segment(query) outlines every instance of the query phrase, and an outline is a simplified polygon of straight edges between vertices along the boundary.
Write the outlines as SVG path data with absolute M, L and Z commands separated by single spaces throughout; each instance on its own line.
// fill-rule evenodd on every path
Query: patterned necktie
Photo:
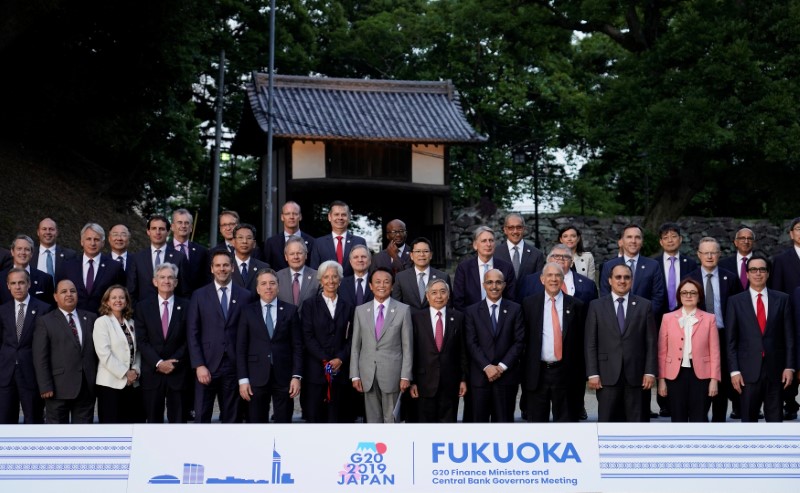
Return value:
M 712 278 L 713 274 L 707 274 L 706 277 L 707 278 L 705 288 L 705 304 L 707 313 L 715 314 L 715 301 L 714 299 L 715 295 L 712 282 Z
M 76 324 L 73 318 L 72 312 L 68 313 L 68 325 L 69 325 L 71 329 L 76 342 L 77 342 L 80 347 L 81 343 L 80 345 L 80 339 Z
M 379 303 L 378 311 L 378 315 L 375 324 L 375 330 L 376 340 L 380 340 L 384 323 L 384 305 Z
M 356 297 L 356 305 L 360 305 L 364 303 L 364 295 L 363 282 L 363 278 L 358 278 L 357 280 Z
M 299 305 L 300 297 L 300 284 L 299 279 L 300 273 L 294 273 L 294 278 L 292 284 L 292 290 L 293 302 L 295 305 Z
M 159 265 L 162 263 L 161 260 L 161 251 L 162 250 L 158 249 L 156 251 L 155 249 L 156 256 L 155 254 L 154 269 Z
M 437 311 L 437 318 L 435 330 L 435 340 L 437 351 L 441 352 L 443 344 L 443 337 L 444 331 L 441 311 Z
M 497 307 L 496 303 L 491 305 L 492 310 L 490 318 L 491 318 L 491 321 L 493 333 L 495 336 L 497 333 L 498 328 L 497 315 Z
M 273 337 L 274 331 L 274 325 L 273 320 L 271 315 L 271 311 L 272 303 L 266 305 L 267 310 L 266 312 L 265 321 L 270 339 Z
M 85 285 L 87 293 L 91 293 L 92 291 L 94 279 L 95 274 L 94 273 L 93 259 L 88 259 L 89 266 L 86 278 Z
M 418 275 L 419 279 L 418 286 L 420 301 L 424 303 L 425 297 L 425 288 L 426 288 L 424 280 L 425 273 L 421 271 Z
M 512 263 L 514 270 L 514 271 L 517 276 L 519 275 L 520 262 L 520 258 L 519 247 L 514 245 L 513 249 L 514 253 L 512 259 Z
M 188 250 L 185 243 L 180 243 L 179 246 L 179 251 L 184 255 L 187 260 L 189 259 Z
M 22 331 L 24 323 L 25 315 L 25 303 L 20 303 L 19 310 L 17 314 L 16 323 L 16 330 L 17 340 L 19 341 L 21 338 Z
M 617 313 L 617 319 L 620 331 L 622 333 L 624 332 L 625 322 L 625 315 L 623 306 L 624 298 L 620 297 L 617 300 L 618 304 Z
M 336 236 L 337 242 L 336 249 L 336 253 L 337 261 L 339 264 L 343 264 L 343 245 L 342 241 L 343 237 L 341 236 Z
M 561 326 L 557 310 L 555 297 L 550 296 L 551 304 L 551 314 L 554 343 L 554 353 L 557 361 L 561 361 L 563 354 L 563 344 Z
M 169 316 L 168 301 L 165 300 L 162 304 L 163 304 L 163 309 L 161 317 L 162 333 L 166 341 L 169 324 Z
M 676 275 L 675 262 L 676 258 L 674 256 L 670 256 L 669 259 L 670 263 L 668 275 L 667 291 L 669 307 L 669 311 L 675 310 L 677 306 L 676 285 Z
M 227 320 L 228 316 L 228 304 L 227 287 L 221 287 L 220 289 L 222 292 L 221 299 L 220 303 L 224 319 Z
M 747 257 L 743 257 L 741 262 L 740 273 L 740 282 L 743 289 L 747 289 L 748 285 L 747 272 Z
M 765 306 L 762 299 L 762 295 L 760 292 L 757 296 L 757 309 L 756 311 L 758 324 L 760 328 L 762 337 L 765 331 L 767 320 Z
M 122 265 L 123 271 L 125 268 L 125 260 L 123 256 L 121 254 L 114 259 Z

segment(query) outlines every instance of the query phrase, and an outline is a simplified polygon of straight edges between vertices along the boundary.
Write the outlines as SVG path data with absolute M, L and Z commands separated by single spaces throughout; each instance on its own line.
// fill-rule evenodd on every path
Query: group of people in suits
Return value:
M 221 422 L 291 422 L 297 396 L 307 422 L 352 422 L 360 415 L 367 422 L 456 422 L 462 399 L 464 422 L 514 422 L 518 396 L 523 419 L 533 422 L 586 420 L 584 397 L 587 386 L 597 394 L 599 421 L 647 421 L 651 418 L 650 398 L 656 390 L 662 415 L 684 421 L 726 421 L 729 399 L 733 404 L 733 416 L 748 421 L 776 421 L 796 417 L 797 330 L 800 325 L 800 217 L 788 229 L 793 248 L 771 260 L 754 252 L 754 232 L 744 227 L 734 237 L 737 254 L 722 260 L 719 242 L 707 236 L 698 242 L 697 261 L 680 253 L 682 238 L 678 224 L 665 223 L 658 232 L 663 252 L 652 258 L 641 255 L 644 233 L 639 225 L 626 225 L 619 234 L 620 255 L 597 267 L 576 226 L 566 226 L 546 256 L 527 239 L 524 217 L 513 212 L 504 218 L 502 242 L 488 226 L 477 226 L 472 240 L 475 254 L 459 262 L 453 276 L 432 267 L 433 247 L 426 237 L 407 241 L 406 224 L 399 218 L 386 223 L 387 248 L 372 256 L 364 239 L 349 232 L 350 210 L 345 202 L 334 201 L 328 211 L 331 233 L 315 238 L 300 230 L 301 206 L 288 201 L 280 211 L 284 230 L 257 247 L 255 227 L 241 222 L 233 210 L 219 215 L 222 243 L 209 249 L 192 241 L 193 217 L 185 208 L 149 218 L 145 231 L 150 245 L 139 252 L 128 252 L 130 229 L 118 223 L 109 230 L 110 254 L 102 253 L 107 238 L 101 225 L 88 222 L 80 232 L 80 253 L 57 245 L 58 228 L 50 217 L 40 221 L 36 242 L 26 235 L 17 236 L 3 260 L 0 314 L 0 421 L 18 423 L 20 407 L 26 423 L 89 423 L 96 417 L 104 423 L 212 421 L 216 401 Z

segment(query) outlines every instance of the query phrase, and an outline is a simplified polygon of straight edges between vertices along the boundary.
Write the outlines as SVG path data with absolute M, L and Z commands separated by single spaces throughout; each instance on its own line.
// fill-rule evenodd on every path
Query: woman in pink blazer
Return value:
M 673 422 L 707 422 L 711 398 L 717 395 L 719 382 L 721 378 L 720 347 L 719 335 L 714 315 L 700 310 L 698 306 L 703 298 L 703 287 L 695 280 L 687 278 L 681 281 L 677 289 L 678 309 L 663 316 L 659 336 L 658 350 L 659 370 L 658 394 L 663 397 L 669 396 L 671 418 Z

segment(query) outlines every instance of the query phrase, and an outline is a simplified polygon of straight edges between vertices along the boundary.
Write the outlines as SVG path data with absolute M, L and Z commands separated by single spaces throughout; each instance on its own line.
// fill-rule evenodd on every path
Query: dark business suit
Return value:
M 599 422 L 632 422 L 643 421 L 647 413 L 643 413 L 642 384 L 645 374 L 658 376 L 657 345 L 657 333 L 650 301 L 629 293 L 625 318 L 624 330 L 621 334 L 617 318 L 617 295 L 613 294 L 601 297 L 591 302 L 588 309 L 585 330 L 586 376 L 598 375 L 603 388 L 597 390 Z
M 85 310 L 97 313 L 100 307 L 102 298 L 108 288 L 113 285 L 125 286 L 126 282 L 125 272 L 121 264 L 105 254 L 101 254 L 96 257 L 94 262 L 95 276 L 91 292 L 87 292 L 83 271 L 83 254 L 60 263 L 56 271 L 56 282 L 66 279 L 70 280 L 76 287 L 78 295 L 78 309 Z
M 417 387 L 418 395 L 418 421 L 424 423 L 453 423 L 457 421 L 460 383 L 467 381 L 468 365 L 464 330 L 464 315 L 453 309 L 445 309 L 442 319 L 444 331 L 441 352 L 436 347 L 434 326 L 432 322 L 429 307 L 412 313 L 414 354 L 413 373 L 413 382 Z
M 250 423 L 269 423 L 270 400 L 274 411 L 274 419 L 276 423 L 291 423 L 295 400 L 289 397 L 289 388 L 293 376 L 302 377 L 303 363 L 302 331 L 296 306 L 275 299 L 271 301 L 276 314 L 273 336 L 269 335 L 262 308 L 264 301 L 260 300 L 245 307 L 240 318 L 237 340 L 237 376 L 239 380 L 248 379 L 253 393 L 248 407 Z
M 663 313 L 667 304 L 665 284 L 662 264 L 650 258 L 639 255 L 636 265 L 636 271 L 633 278 L 631 293 L 650 301 L 652 313 L 658 320 Z M 600 280 L 600 296 L 608 295 L 611 291 L 608 279 L 614 266 L 625 264 L 624 257 L 618 257 L 604 263 Z
M 34 371 L 32 350 L 33 336 L 36 325 L 36 319 L 50 311 L 53 307 L 31 296 L 26 303 L 24 319 L 21 335 L 18 340 L 16 333 L 16 303 L 12 301 L 0 305 L 0 424 L 14 424 L 19 422 L 19 410 L 21 405 L 25 424 L 40 424 L 44 422 L 44 402 L 40 396 Z
M 184 412 L 182 400 L 182 391 L 187 379 L 187 369 L 190 364 L 187 352 L 186 321 L 190 300 L 175 297 L 171 312 L 166 338 L 163 333 L 161 322 L 163 308 L 160 304 L 160 298 L 156 296 L 147 298 L 136 305 L 134 312 L 135 316 L 134 323 L 138 348 L 141 355 L 141 366 L 140 385 L 142 389 L 147 423 L 163 423 L 165 404 L 169 423 L 185 422 L 183 418 Z M 157 371 L 156 365 L 160 360 L 178 359 L 174 369 L 169 375 Z
M 783 417 L 782 408 L 782 395 L 783 385 L 781 381 L 784 369 L 795 369 L 795 337 L 794 320 L 788 295 L 773 289 L 765 289 L 767 296 L 767 317 L 765 330 L 762 336 L 754 307 L 750 289 L 729 299 L 725 320 L 727 336 L 728 363 L 731 372 L 740 372 L 744 381 L 741 396 L 741 417 L 743 422 L 758 422 L 758 412 L 763 402 L 765 420 L 769 422 L 781 422 Z
M 725 326 L 725 317 L 729 297 L 741 292 L 742 288 L 738 276 L 734 273 L 717 266 L 717 271 L 719 286 L 719 306 L 714 308 L 719 310 L 720 316 L 716 316 L 720 348 L 722 378 L 717 396 L 712 398 L 712 422 L 725 422 L 727 418 L 728 400 L 732 402 L 734 412 L 739 413 L 739 395 L 733 388 L 729 377 L 730 373 L 728 363 L 727 340 Z M 700 283 L 705 289 L 707 272 L 701 267 L 689 273 L 688 277 Z M 705 309 L 704 300 L 700 300 L 700 309 Z
M 63 247 L 57 243 L 55 247 L 51 247 L 50 250 L 55 252 L 53 253 L 54 274 L 57 276 L 58 269 L 61 262 L 74 258 L 79 254 L 73 249 Z M 31 268 L 38 268 L 38 264 L 40 253 L 40 244 L 35 243 L 33 251 L 33 256 L 30 262 Z M 47 273 L 45 269 L 43 272 Z
M 502 297 L 497 312 L 497 330 L 495 334 L 492 326 L 489 308 L 484 300 L 469 306 L 465 313 L 465 343 L 470 358 L 468 376 L 468 397 L 472 404 L 472 422 L 513 422 L 517 389 L 520 379 L 520 360 L 524 346 L 525 329 L 523 323 L 522 310 L 519 304 Z M 484 368 L 489 365 L 497 365 L 501 362 L 508 367 L 495 382 L 489 382 L 484 372 Z
M 480 273 L 480 267 L 477 256 L 473 255 L 460 262 L 456 268 L 453 285 L 453 307 L 458 310 L 463 311 L 468 307 L 480 301 L 483 297 Z M 503 293 L 503 299 L 514 301 L 516 294 L 516 278 L 511 264 L 495 257 L 493 259 L 493 268 L 499 270 L 503 273 L 506 284 Z
M 294 272 L 288 267 L 276 273 L 279 285 L 278 299 L 286 303 L 295 304 L 298 308 L 298 312 L 302 315 L 302 306 L 305 301 L 315 296 L 319 290 L 320 285 L 316 278 L 317 271 L 308 267 L 304 267 L 301 277 L 298 303 L 294 303 L 292 287 Z
M 29 294 L 41 301 L 52 306 L 54 302 L 54 284 L 53 279 L 50 275 L 35 268 L 31 267 L 29 272 L 30 280 Z M 0 303 L 5 303 L 14 299 L 7 287 L 7 278 L 11 269 L 7 269 L 0 272 Z
M 772 260 L 772 267 L 768 281 L 768 286 L 772 289 L 791 295 L 796 288 L 800 286 L 800 259 L 793 245 L 790 248 L 779 254 L 774 256 Z
M 411 268 L 414 264 L 410 257 L 411 247 L 406 244 L 400 257 L 400 265 L 395 265 L 391 257 L 386 250 L 383 250 L 372 256 L 372 270 L 382 267 L 388 269 L 396 274 L 398 274 L 404 270 Z
M 285 234 L 283 231 L 267 239 L 263 246 L 263 260 L 267 262 L 276 272 L 288 267 L 285 257 L 284 251 L 285 247 Z M 306 245 L 307 251 L 306 265 L 310 265 L 311 254 L 315 242 L 315 238 L 301 230 L 300 235 Z
M 7 249 L 0 247 L 0 269 L 4 270 L 13 267 L 13 258 L 10 251 Z
M 98 362 L 94 347 L 92 334 L 96 318 L 95 313 L 75 309 L 74 313 L 79 321 L 83 344 L 78 344 L 63 312 L 56 308 L 53 311 L 38 317 L 32 346 L 33 362 L 40 393 L 53 392 L 53 397 L 45 400 L 46 420 L 49 424 L 92 423 L 94 418 L 95 395 L 94 390 L 97 372 Z
M 594 281 L 582 275 L 573 272 L 572 275 L 575 288 L 575 292 L 572 296 L 582 301 L 585 306 L 598 297 L 596 285 Z M 544 292 L 544 286 L 541 281 L 541 271 L 528 275 L 523 279 L 518 292 L 522 301 L 529 296 L 542 293 Z
M 241 272 L 241 260 L 234 256 L 232 279 L 233 283 L 248 290 L 252 293 L 256 293 L 257 279 L 257 272 L 262 269 L 270 268 L 270 265 L 251 256 L 247 262 L 247 280 L 244 279 Z
M 741 269 L 742 267 L 740 262 L 737 262 L 737 252 L 732 255 L 724 258 L 719 261 L 718 267 L 726 270 L 733 273 L 740 284 L 740 288 L 745 289 L 749 288 L 749 282 L 745 275 L 745 283 L 746 284 L 742 285 L 741 280 Z M 752 251 L 748 256 L 748 258 L 752 256 Z
M 694 260 L 679 253 L 677 256 L 676 269 L 678 275 L 675 282 L 676 290 L 681 280 L 682 280 L 688 276 L 688 274 L 698 268 L 698 263 Z M 652 257 L 662 268 L 662 275 L 664 295 L 664 303 L 661 315 L 675 310 L 674 308 L 668 306 L 669 297 L 667 292 L 668 274 L 664 272 L 664 253 L 663 251 L 657 255 Z M 676 300 L 680 296 L 676 294 Z
M 126 266 L 127 288 L 132 300 L 137 301 L 157 294 L 157 289 L 153 283 L 154 271 L 154 261 L 150 245 L 145 248 L 133 254 L 129 252 Z M 179 268 L 178 279 L 178 284 L 176 288 L 176 295 L 185 297 L 189 294 L 190 290 L 186 275 L 186 261 L 184 256 L 168 242 L 162 249 L 162 262 L 174 263 Z
M 356 299 L 356 283 L 355 276 L 351 276 L 343 278 L 338 291 L 338 295 L 348 303 L 354 306 L 359 306 Z M 374 300 L 374 296 L 367 281 L 369 276 L 365 274 L 363 283 L 364 287 L 364 296 L 361 304 Z
M 580 408 L 573 404 L 574 397 L 579 391 L 581 398 L 585 387 L 584 336 L 585 314 L 584 304 L 580 299 L 567 295 L 563 295 L 561 320 L 559 320 L 562 334 L 562 359 L 550 365 L 542 361 L 542 352 L 545 308 L 550 309 L 550 301 L 548 296 L 543 292 L 524 299 L 522 304 L 525 327 L 525 347 L 522 360 L 523 378 L 523 389 L 527 394 L 527 414 L 531 422 L 549 422 L 552 402 L 553 422 L 578 422 Z
M 217 293 L 216 283 L 212 282 L 193 293 L 189 306 L 187 318 L 187 341 L 192 368 L 196 369 L 201 366 L 206 366 L 211 375 L 211 382 L 205 386 L 195 379 L 195 409 L 197 422 L 209 423 L 212 417 L 215 398 L 218 398 L 222 422 L 231 423 L 236 420 L 240 398 L 236 373 L 236 353 L 237 333 L 241 311 L 254 299 L 250 292 L 232 283 L 228 285 L 229 308 L 227 320 L 224 316 Z
M 429 304 L 425 295 L 420 299 L 419 292 L 419 283 L 418 277 L 419 272 L 414 268 L 410 268 L 397 273 L 393 284 L 392 297 L 393 298 L 408 305 L 414 310 L 418 310 L 424 308 L 428 308 Z M 430 267 L 430 272 L 426 280 L 426 285 L 434 280 L 441 279 L 445 280 L 450 288 L 451 282 L 449 274 Z
M 314 247 L 310 255 L 310 267 L 316 270 L 325 261 L 330 260 L 337 261 L 335 241 L 331 233 L 323 236 L 316 238 L 314 242 Z M 343 243 L 343 261 L 342 265 L 345 277 L 353 275 L 353 271 L 349 261 L 349 255 L 353 246 L 360 244 L 366 246 L 366 242 L 364 238 L 354 235 L 348 231 L 343 236 L 342 245 Z
M 213 280 L 210 270 L 210 258 L 207 248 L 193 241 L 189 241 L 186 248 L 189 254 L 185 264 L 186 272 L 184 277 L 188 284 L 188 289 L 183 289 L 188 296 L 195 290 L 209 283 Z M 176 251 L 180 252 L 180 249 L 174 247 L 174 239 L 167 243 L 172 246 Z
M 304 343 L 303 392 L 308 396 L 303 407 L 307 423 L 333 423 L 348 422 L 348 417 L 344 411 L 343 399 L 348 397 L 351 386 L 349 375 L 352 324 L 355 307 L 338 296 L 333 318 L 320 292 L 305 302 L 301 310 L 301 323 Z M 338 373 L 330 376 L 330 386 L 326 377 L 326 364 L 337 357 L 342 362 Z
M 515 277 L 518 281 L 533 273 L 540 272 L 543 268 L 545 261 L 543 253 L 530 241 L 524 240 L 517 245 L 520 247 L 520 265 L 519 270 L 515 273 Z M 508 248 L 508 241 L 502 241 L 496 245 L 494 257 L 505 261 L 513 266 L 512 258 Z M 517 284 L 517 292 L 513 293 L 516 300 L 521 301 L 523 298 L 517 294 L 520 287 L 519 281 Z

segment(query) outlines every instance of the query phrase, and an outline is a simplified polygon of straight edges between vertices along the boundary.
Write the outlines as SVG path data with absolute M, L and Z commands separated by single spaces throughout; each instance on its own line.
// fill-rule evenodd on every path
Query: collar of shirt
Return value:
M 247 258 L 243 259 L 239 258 L 236 254 L 235 257 L 236 267 L 241 268 L 241 264 L 243 263 L 247 264 L 248 268 L 250 267 L 250 257 L 248 256 Z
M 561 304 L 563 299 L 563 292 L 559 290 L 558 294 L 555 297 L 557 306 Z M 545 302 L 548 303 L 550 302 L 551 295 L 546 292 L 543 293 L 545 297 Z
M 346 243 L 347 239 L 347 231 L 344 232 L 340 234 L 338 234 L 334 232 L 331 233 L 331 236 L 334 243 L 335 246 L 337 242 L 337 236 L 342 236 L 342 240 L 343 244 Z
M 377 313 L 380 304 L 384 304 L 384 316 L 386 316 L 388 312 L 389 305 L 392 298 L 390 297 L 383 301 L 384 302 L 379 302 L 377 299 L 373 298 L 373 307 L 376 313 Z
M 216 280 L 212 282 L 214 282 L 215 288 L 219 296 L 219 292 L 222 287 L 224 287 L 228 288 L 227 292 L 229 297 L 232 290 L 232 284 L 230 281 L 228 284 L 224 285 L 219 284 Z
M 299 280 L 302 281 L 304 269 L 304 265 L 300 270 L 296 271 L 290 268 L 290 277 L 293 282 L 295 274 L 300 274 L 299 276 Z
M 663 259 L 663 261 L 668 268 L 670 261 L 670 257 L 675 257 L 675 263 L 677 266 L 679 262 L 681 257 L 680 258 L 680 253 L 677 253 L 673 255 L 667 254 L 669 253 L 664 252 L 662 255 Z
M 478 256 L 477 261 L 478 265 L 481 272 L 481 275 L 483 275 L 483 268 L 484 262 Z M 493 265 L 493 257 L 486 262 L 485 263 L 485 264 L 489 265 L 488 270 L 492 270 L 494 268 Z
M 428 281 L 430 278 L 431 270 L 429 266 L 425 269 L 421 271 L 415 266 L 414 269 L 415 276 L 418 280 L 420 272 L 425 274 L 425 277 Z
M 737 250 L 736 259 L 737 257 L 737 269 L 740 269 L 741 267 L 742 260 L 743 258 L 748 259 L 752 256 L 752 252 L 746 256 L 742 256 Z
M 753 300 L 755 302 L 756 299 L 758 294 L 761 294 L 763 300 L 766 300 L 768 296 L 767 289 L 765 288 L 760 292 L 750 287 L 748 289 Z
M 630 293 L 630 292 L 622 296 L 617 295 L 617 294 L 612 291 L 611 295 L 615 310 L 618 305 L 618 301 L 617 303 L 618 298 L 622 297 L 624 300 L 623 305 L 625 310 L 627 310 L 627 306 L 629 301 Z
M 85 266 L 87 265 L 89 260 L 93 260 L 93 264 L 98 267 L 100 262 L 100 254 L 98 253 L 99 254 L 94 257 L 89 257 L 85 254 L 83 254 L 83 263 Z
M 292 236 L 297 236 L 298 238 L 302 238 L 301 230 L 299 229 L 294 233 L 290 233 L 285 230 L 283 231 L 285 241 L 289 239 Z
M 15 302 L 15 311 L 14 315 L 16 319 L 16 314 L 18 313 L 20 306 L 20 304 L 24 303 L 26 308 L 26 311 L 30 303 L 30 298 L 32 297 L 28 294 L 24 300 L 20 302 L 21 301 L 14 300 Z
M 181 245 L 185 245 L 185 247 L 188 251 L 189 245 L 189 240 L 182 242 L 178 240 L 173 238 L 173 243 L 174 249 L 180 251 L 180 247 Z
M 501 305 L 502 299 L 502 297 L 495 302 L 490 301 L 487 296 L 484 300 L 486 303 L 489 310 L 490 316 L 491 314 L 491 306 L 494 304 L 498 305 L 497 306 L 497 310 L 499 311 Z
M 639 254 L 633 257 L 630 257 L 624 254 L 623 253 L 623 258 L 625 263 L 628 264 L 630 260 L 634 260 L 634 262 L 638 265 Z
M 445 306 L 438 310 L 434 308 L 430 307 L 429 308 L 430 315 L 433 322 L 434 327 L 435 327 L 435 323 L 437 316 L 436 317 L 437 312 L 441 312 L 443 321 L 445 320 L 447 307 Z
M 719 270 L 717 266 L 716 266 L 710 271 L 706 270 L 706 268 L 702 266 L 701 275 L 702 273 L 703 282 L 705 282 L 706 276 L 708 274 L 712 274 L 712 278 L 717 278 L 719 275 Z
M 519 254 L 521 257 L 524 251 L 524 241 L 521 240 L 519 243 L 515 244 L 509 240 L 507 239 L 506 241 L 507 247 L 509 251 L 510 256 L 513 260 L 514 247 L 518 247 Z
M 573 273 L 571 269 L 569 269 L 565 275 L 564 278 L 564 284 L 566 284 L 567 288 L 570 293 L 574 293 L 576 291 L 575 280 Z
M 39 248 L 39 256 L 46 256 L 46 251 L 50 251 L 52 255 L 54 255 L 55 257 L 56 251 L 56 244 L 51 245 L 53 246 L 47 247 L 40 245 Z
M 165 244 L 159 247 L 155 247 L 157 246 L 151 244 L 150 247 L 151 253 L 151 257 L 155 259 L 156 251 L 156 250 L 160 250 L 161 258 L 162 261 L 164 261 L 164 257 L 166 252 L 166 249 L 167 245 Z
M 159 307 L 163 307 L 163 302 L 167 300 L 169 308 L 171 311 L 174 304 L 174 295 L 170 296 L 169 298 L 165 299 L 159 295 L 157 295 L 158 299 Z
M 126 262 L 127 260 L 127 258 L 128 252 L 126 251 L 121 254 L 119 254 L 112 252 L 112 256 L 115 261 L 118 259 L 116 258 L 122 257 Z

